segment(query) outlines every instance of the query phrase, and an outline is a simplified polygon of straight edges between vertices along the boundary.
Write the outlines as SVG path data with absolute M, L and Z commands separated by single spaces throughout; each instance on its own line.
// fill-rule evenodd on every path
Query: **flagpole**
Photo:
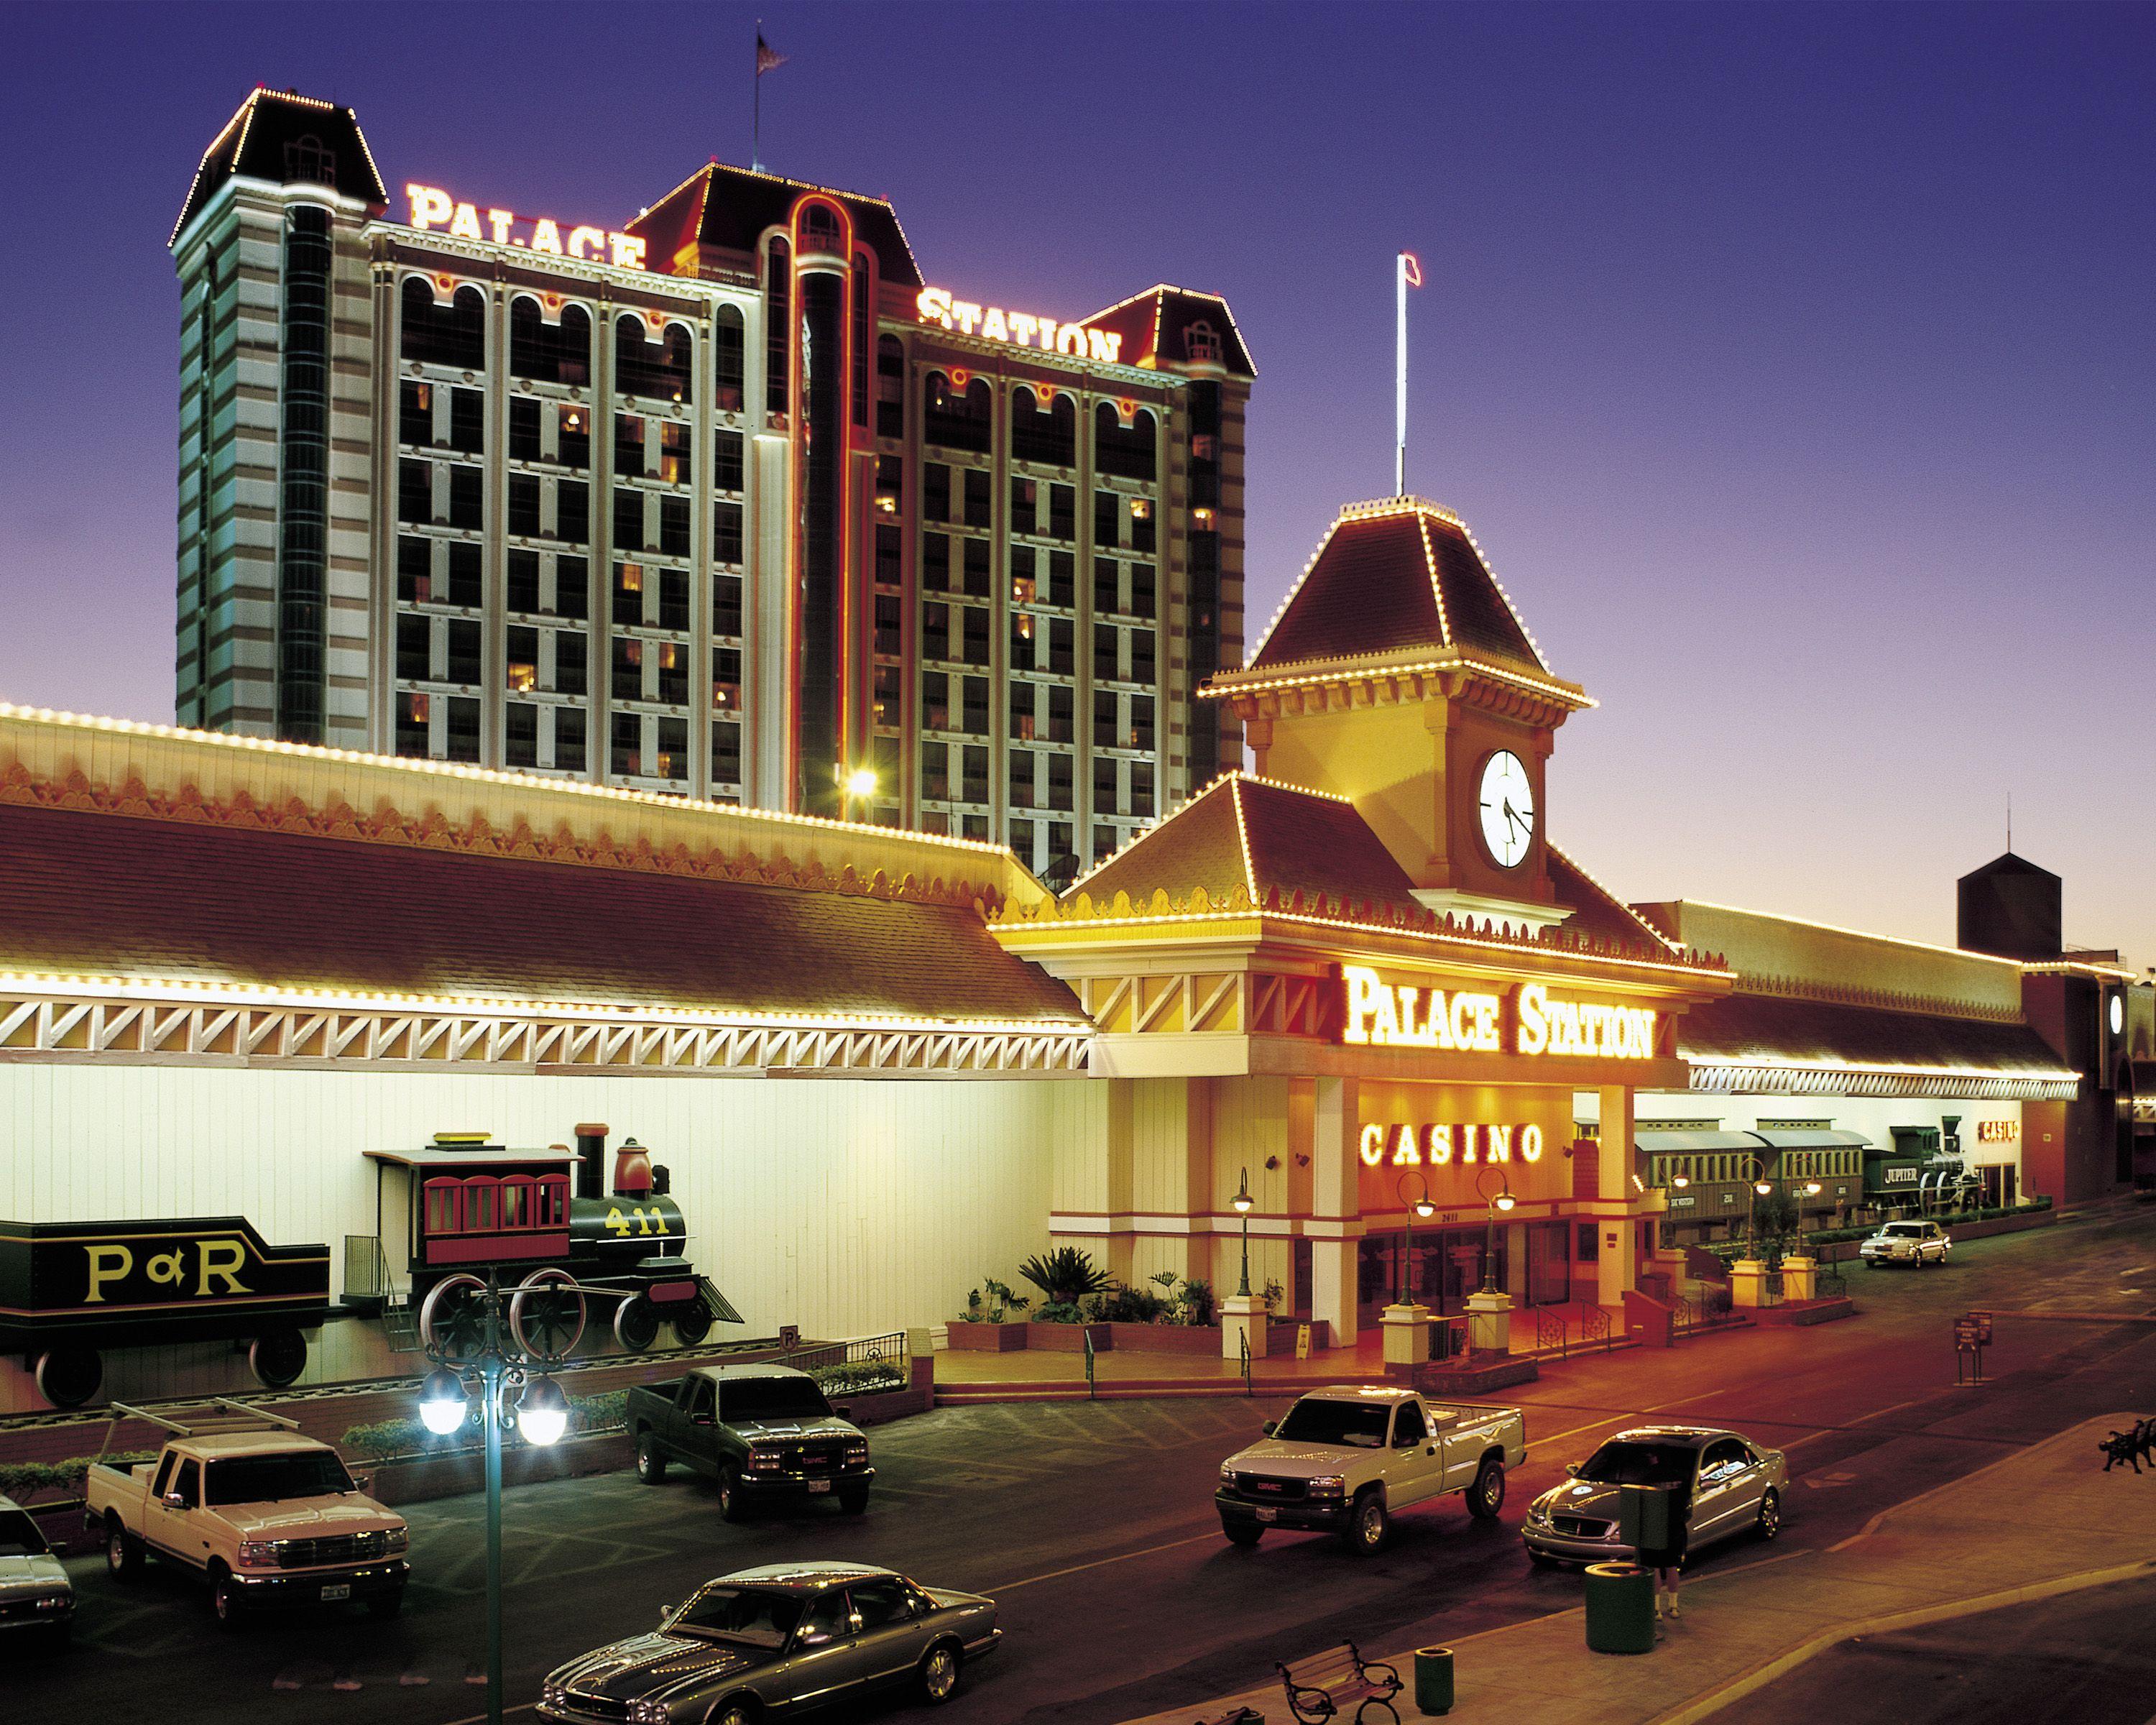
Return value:
M 757 18 L 756 25 L 756 48 L 752 53 L 753 81 L 752 110 L 752 165 L 753 172 L 761 172 L 760 149 L 760 98 L 762 38 L 761 32 L 761 19 Z
M 1396 257 L 1396 375 L 1395 403 L 1396 441 L 1395 496 L 1406 495 L 1405 463 L 1407 413 L 1407 292 L 1409 283 L 1409 254 L 1404 252 Z

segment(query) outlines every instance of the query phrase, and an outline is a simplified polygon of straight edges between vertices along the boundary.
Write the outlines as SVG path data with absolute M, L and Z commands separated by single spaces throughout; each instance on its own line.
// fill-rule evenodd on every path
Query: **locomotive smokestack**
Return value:
M 598 1199 L 604 1196 L 604 1160 L 606 1139 L 610 1128 L 604 1123 L 579 1123 L 575 1129 L 578 1158 L 577 1194 L 578 1199 Z

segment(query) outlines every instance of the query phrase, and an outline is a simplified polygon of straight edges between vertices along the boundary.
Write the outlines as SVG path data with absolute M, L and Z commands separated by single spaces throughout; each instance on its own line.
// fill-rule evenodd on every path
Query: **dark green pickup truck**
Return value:
M 781 1498 L 834 1497 L 848 1515 L 864 1512 L 875 1474 L 863 1433 L 833 1410 L 814 1378 L 798 1370 L 767 1364 L 698 1368 L 677 1379 L 629 1389 L 626 1421 L 634 1443 L 636 1476 L 647 1485 L 662 1481 L 669 1462 L 676 1460 L 717 1480 L 721 1516 L 739 1521 L 750 1507 Z

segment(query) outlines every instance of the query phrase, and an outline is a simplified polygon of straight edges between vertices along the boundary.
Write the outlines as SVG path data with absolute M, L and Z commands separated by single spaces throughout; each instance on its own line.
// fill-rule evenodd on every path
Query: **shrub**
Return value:
M 93 1461 L 102 1460 L 106 1465 L 125 1468 L 156 1460 L 155 1450 L 108 1454 L 102 1457 L 82 1455 L 53 1462 L 22 1462 L 0 1463 L 0 1494 L 21 1501 L 33 1492 L 51 1491 L 80 1496 L 88 1468 Z
M 1074 1305 L 1083 1296 L 1107 1289 L 1111 1280 L 1082 1250 L 1067 1245 L 1055 1248 L 1044 1256 L 1037 1255 L 1019 1266 L 1020 1276 L 1038 1288 L 1051 1305 Z
M 962 1322 L 1002 1324 L 1009 1312 L 1023 1313 L 1031 1304 L 1030 1297 L 1019 1296 L 1009 1286 L 992 1278 L 984 1278 L 983 1286 L 988 1295 L 984 1301 L 982 1287 L 969 1291 L 967 1310 L 960 1315 Z
M 828 1398 L 906 1388 L 911 1382 L 909 1369 L 896 1361 L 878 1359 L 850 1363 L 814 1369 L 810 1373 Z

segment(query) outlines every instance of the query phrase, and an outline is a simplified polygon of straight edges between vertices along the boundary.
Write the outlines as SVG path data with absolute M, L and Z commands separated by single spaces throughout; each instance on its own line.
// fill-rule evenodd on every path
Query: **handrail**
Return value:
M 1248 1329 L 1246 1326 L 1238 1329 L 1238 1337 L 1240 1356 L 1240 1371 L 1245 1384 L 1246 1398 L 1254 1395 Z
M 1091 1327 L 1086 1326 L 1081 1332 L 1084 1351 L 1088 1400 L 1096 1399 L 1096 1349 Z

